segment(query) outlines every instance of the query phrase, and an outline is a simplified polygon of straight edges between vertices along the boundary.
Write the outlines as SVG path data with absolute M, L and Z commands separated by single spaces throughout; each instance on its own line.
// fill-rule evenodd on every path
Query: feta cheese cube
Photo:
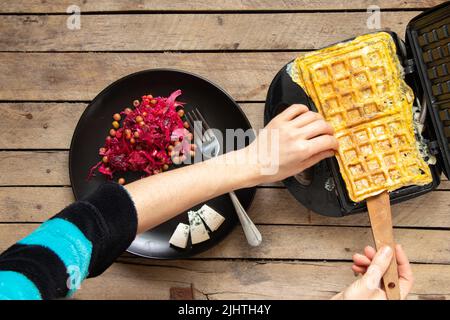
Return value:
M 189 225 L 183 223 L 179 223 L 176 228 L 169 241 L 169 243 L 177 247 L 182 248 L 186 248 L 189 236 L 189 233 L 190 229 Z
M 192 245 L 203 242 L 209 239 L 210 238 L 208 232 L 205 227 L 199 215 L 194 211 L 189 211 L 188 214 L 190 226 L 191 239 Z
M 202 206 L 198 212 L 198 214 L 211 231 L 216 231 L 225 220 L 225 218 L 216 211 L 207 205 L 206 204 Z

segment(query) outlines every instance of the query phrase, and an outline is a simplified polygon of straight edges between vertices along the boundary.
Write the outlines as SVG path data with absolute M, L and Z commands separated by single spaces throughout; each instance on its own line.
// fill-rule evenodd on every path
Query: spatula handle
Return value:
M 390 246 L 394 252 L 393 258 L 386 272 L 383 277 L 383 281 L 387 297 L 390 300 L 399 300 L 400 298 L 399 282 L 396 258 L 395 255 L 395 244 L 393 234 L 391 211 L 389 195 L 386 191 L 376 196 L 367 199 L 367 204 L 374 240 L 377 250 L 386 245 Z

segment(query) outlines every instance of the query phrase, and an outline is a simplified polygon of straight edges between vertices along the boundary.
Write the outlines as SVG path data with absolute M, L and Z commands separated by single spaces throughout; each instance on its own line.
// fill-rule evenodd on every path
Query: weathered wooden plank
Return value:
M 52 103 L 0 103 L 0 112 L 3 124 L 0 128 L 0 149 L 69 149 L 71 140 L 76 125 L 87 104 L 83 103 Z M 263 121 L 262 121 L 264 106 L 261 102 L 257 104 L 243 104 L 241 105 L 252 125 L 257 130 L 263 127 Z M 117 111 L 123 110 L 123 106 L 117 105 Z
M 3 71 L 0 75 L 0 100 L 91 100 L 105 87 L 119 78 L 134 72 L 154 68 L 174 68 L 193 72 L 208 78 L 224 88 L 238 101 L 255 100 L 264 101 L 266 97 L 268 86 L 277 72 L 288 62 L 297 56 L 298 52 L 290 52 L 240 53 L 235 53 L 54 53 L 50 54 L 40 53 L 0 53 L 0 67 Z M 17 75 L 27 75 L 21 77 L 19 82 Z
M 213 1 L 207 0 L 193 0 L 189 1 L 179 0 L 143 0 L 139 1 L 131 0 L 98 0 L 94 1 L 78 0 L 73 0 L 69 3 L 63 0 L 42 1 L 10 0 L 0 0 L 0 12 L 5 13 L 66 13 L 67 9 L 69 5 L 76 5 L 80 7 L 81 13 L 92 12 L 143 11 L 223 11 L 250 11 L 260 10 L 262 11 L 273 10 L 345 10 L 349 9 L 356 10 L 365 10 L 371 5 L 376 5 L 384 9 L 413 9 L 430 7 L 443 2 L 439 0 L 352 0 L 348 1 L 332 0 L 258 0 L 254 1 L 242 0 Z
M 70 185 L 68 173 L 68 152 L 53 152 L 41 151 L 27 152 L 5 151 L 0 151 L 0 185 Z
M 369 226 L 369 221 L 365 213 L 339 218 L 331 218 L 318 215 L 308 210 L 300 204 L 284 189 L 275 189 L 264 188 L 258 189 L 254 203 L 248 212 L 256 224 L 310 225 L 339 226 Z M 8 187 L 0 189 L 0 222 L 42 222 L 75 200 L 70 187 Z M 394 226 L 399 227 L 444 228 L 450 228 L 450 213 L 448 200 L 450 196 L 450 192 L 437 191 L 393 206 L 393 218 Z
M 365 226 L 370 226 L 370 224 L 367 213 L 356 214 L 339 218 L 334 218 L 322 216 L 307 209 L 294 199 L 286 189 L 277 189 L 263 188 L 258 190 L 256 197 L 249 212 L 255 223 L 274 224 L 328 225 Z M 435 191 L 424 195 L 392 206 L 393 222 L 395 226 L 410 227 L 432 227 L 441 228 L 450 227 L 450 192 L 444 191 Z
M 79 118 L 88 104 L 82 103 L 57 103 L 53 102 L 41 103 L 11 103 L 0 103 L 0 113 L 3 117 L 2 120 L 3 124 L 0 128 L 0 149 L 67 149 L 69 148 L 72 135 Z M 257 131 L 263 127 L 263 103 L 240 103 L 241 107 L 249 120 L 253 128 Z M 450 185 L 447 179 L 443 175 L 443 180 L 439 189 L 450 189 Z M 120 110 L 122 106 L 117 108 Z
M 77 122 L 87 105 L 84 103 L 56 103 L 52 102 L 42 103 L 14 103 L 0 103 L 0 113 L 3 117 L 3 126 L 0 127 L 0 149 L 69 149 L 71 138 Z M 241 107 L 249 120 L 253 128 L 257 131 L 263 127 L 263 103 L 240 103 Z M 443 176 L 439 189 L 450 189 L 450 182 Z M 281 184 L 272 184 L 281 186 Z
M 0 127 L 0 149 L 68 149 L 76 125 L 81 115 L 87 106 L 85 103 L 59 103 L 55 102 L 39 103 L 12 103 L 0 103 L 0 114 L 2 114 L 2 120 L 3 126 Z M 241 103 L 240 105 L 254 129 L 258 132 L 264 125 L 263 121 L 264 103 Z M 450 182 L 442 175 L 442 182 L 438 189 L 450 189 Z M 281 186 L 281 183 L 271 184 Z M 121 110 L 121 106 L 116 109 Z
M 84 282 L 74 297 L 80 299 L 168 299 L 170 287 L 189 287 L 193 285 L 196 299 L 329 299 L 336 293 L 341 291 L 356 279 L 351 271 L 349 263 L 332 263 L 236 261 L 167 261 L 145 260 L 139 259 L 140 266 L 121 263 L 116 263 L 112 266 L 101 276 Z M 413 289 L 408 299 L 450 299 L 450 265 L 430 265 L 414 264 L 412 268 L 416 279 Z M 120 259 L 129 262 L 136 259 Z
M 337 227 L 275 226 L 265 225 L 259 227 L 264 240 L 260 247 L 250 247 L 246 241 L 241 228 L 235 228 L 229 236 L 215 247 L 196 257 L 213 259 L 221 258 L 286 259 L 342 260 L 350 259 L 353 252 L 361 251 L 366 244 L 372 244 L 372 237 L 370 227 Z M 402 244 L 408 252 L 412 262 L 450 264 L 450 230 L 395 229 L 395 237 L 398 243 Z M 0 224 L 0 252 L 33 230 L 37 225 L 23 224 Z
M 264 53 L 91 53 L 0 53 L 0 84 L 0 100 L 91 100 L 105 87 L 119 78 L 134 72 L 154 68 L 174 68 L 194 72 L 207 78 L 221 86 L 237 100 L 265 100 L 269 84 L 280 68 L 299 54 L 295 52 L 268 52 Z M 20 82 L 17 75 L 27 75 L 20 77 Z
M 65 186 L 70 184 L 68 169 L 68 151 L 0 151 L 0 186 L 4 185 L 13 186 L 38 186 L 42 185 L 49 186 Z M 448 180 L 443 182 L 441 188 L 444 189 L 448 188 Z
M 3 124 L 0 128 L 0 149 L 69 149 L 71 138 L 78 121 L 87 104 L 73 103 L 0 103 L 0 114 L 2 114 Z
M 130 50 L 134 51 L 153 50 L 217 50 L 316 49 L 360 34 L 376 31 L 367 27 L 367 20 L 370 15 L 366 12 L 336 12 L 331 13 L 321 13 L 319 19 L 316 13 L 243 14 L 193 14 L 171 15 L 164 14 L 112 15 L 89 15 L 81 16 L 81 29 L 71 30 L 66 27 L 67 15 L 2 16 L 0 20 L 0 29 L 2 33 L 0 44 L 0 51 L 119 51 Z M 382 12 L 382 28 L 387 28 L 403 36 L 407 23 L 421 11 L 394 12 Z
M 450 190 L 450 181 L 448 180 L 442 180 L 440 186 L 439 184 L 439 189 L 444 190 Z
M 372 244 L 371 228 L 333 227 L 275 226 L 259 226 L 263 239 L 263 244 L 256 248 L 247 246 L 242 230 L 237 227 L 229 237 L 209 251 L 199 255 L 200 257 L 241 258 L 239 257 L 256 258 L 268 257 L 278 259 L 321 259 L 325 260 L 340 259 L 346 259 L 351 256 L 350 252 L 360 251 L 368 244 Z M 450 231 L 409 229 L 396 229 L 394 233 L 396 241 L 409 250 L 411 261 L 417 262 L 450 263 Z
M 174 68 L 193 72 L 208 78 L 222 87 L 232 95 L 236 101 L 256 100 L 265 101 L 269 85 L 276 73 L 288 62 L 297 56 L 297 52 L 266 52 L 264 53 L 90 53 L 55 53 L 51 54 L 41 53 L 0 53 L 0 67 L 3 71 L 0 75 L 0 83 L 5 84 L 0 87 L 0 100 L 91 100 L 105 87 L 116 80 L 131 73 L 152 68 Z M 19 81 L 17 75 L 25 75 Z M 7 105 L 1 108 L 12 108 Z
M 71 187 L 5 187 L 0 189 L 0 222 L 42 222 L 49 218 L 71 203 L 75 200 L 72 191 Z

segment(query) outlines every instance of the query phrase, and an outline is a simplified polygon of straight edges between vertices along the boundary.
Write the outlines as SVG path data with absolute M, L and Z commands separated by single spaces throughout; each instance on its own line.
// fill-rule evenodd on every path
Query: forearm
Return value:
M 259 136 L 249 147 L 203 162 L 153 176 L 131 183 L 124 188 L 117 184 L 107 183 L 85 199 L 69 206 L 57 215 L 43 224 L 31 234 L 0 255 L 0 298 L 57 298 L 65 296 L 75 291 L 67 275 L 74 266 L 79 272 L 77 280 L 81 281 L 87 276 L 95 276 L 102 273 L 132 242 L 137 233 L 154 227 L 199 203 L 236 189 L 250 187 L 260 183 L 280 180 L 299 172 L 328 156 L 332 156 L 337 148 L 337 141 L 330 134 L 331 128 L 304 106 L 294 105 L 271 121 L 267 128 L 278 134 Z M 255 161 L 257 141 L 262 142 L 262 149 L 275 156 L 270 162 L 270 168 L 275 164 L 276 170 L 265 171 L 267 157 L 261 158 L 262 164 Z M 314 132 L 313 136 L 308 135 L 310 131 Z
M 259 183 L 259 173 L 257 167 L 250 164 L 248 160 L 248 149 L 242 149 L 210 160 L 187 166 L 161 174 L 148 177 L 129 184 L 125 187 L 134 201 L 138 216 L 138 233 L 152 228 L 168 220 L 183 211 L 199 203 L 236 189 L 253 186 Z

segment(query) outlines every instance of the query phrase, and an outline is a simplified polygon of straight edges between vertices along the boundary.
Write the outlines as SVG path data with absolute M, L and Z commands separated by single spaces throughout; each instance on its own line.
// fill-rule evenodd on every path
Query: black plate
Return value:
M 167 96 L 177 89 L 181 89 L 183 93 L 177 100 L 186 102 L 185 110 L 189 111 L 192 107 L 197 107 L 211 126 L 220 130 L 224 133 L 226 128 L 247 130 L 252 127 L 237 103 L 223 90 L 206 79 L 193 74 L 181 71 L 166 69 L 154 69 L 134 73 L 116 81 L 101 92 L 89 105 L 79 120 L 72 139 L 69 158 L 70 179 L 73 191 L 76 199 L 81 199 L 96 189 L 106 179 L 100 174 L 88 181 L 87 177 L 89 169 L 99 161 L 98 150 L 103 144 L 106 136 L 111 127 L 112 115 L 131 105 L 133 100 L 140 99 L 142 95 L 149 94 L 156 96 Z M 187 257 L 205 250 L 216 244 L 226 235 L 230 232 L 237 222 L 237 217 L 231 201 L 228 195 L 223 195 L 207 202 L 208 205 L 215 209 L 225 217 L 225 221 L 218 230 L 210 234 L 211 239 L 195 246 L 188 245 L 187 249 L 179 249 L 169 245 L 168 241 L 179 222 L 189 223 L 186 212 L 179 215 L 159 226 L 138 236 L 128 250 L 132 253 L 151 258 L 178 258 Z M 249 208 L 254 196 L 256 188 L 241 189 L 236 192 L 244 208 Z M 138 175 L 125 175 L 127 182 L 139 179 Z M 199 208 L 202 204 L 193 208 Z

